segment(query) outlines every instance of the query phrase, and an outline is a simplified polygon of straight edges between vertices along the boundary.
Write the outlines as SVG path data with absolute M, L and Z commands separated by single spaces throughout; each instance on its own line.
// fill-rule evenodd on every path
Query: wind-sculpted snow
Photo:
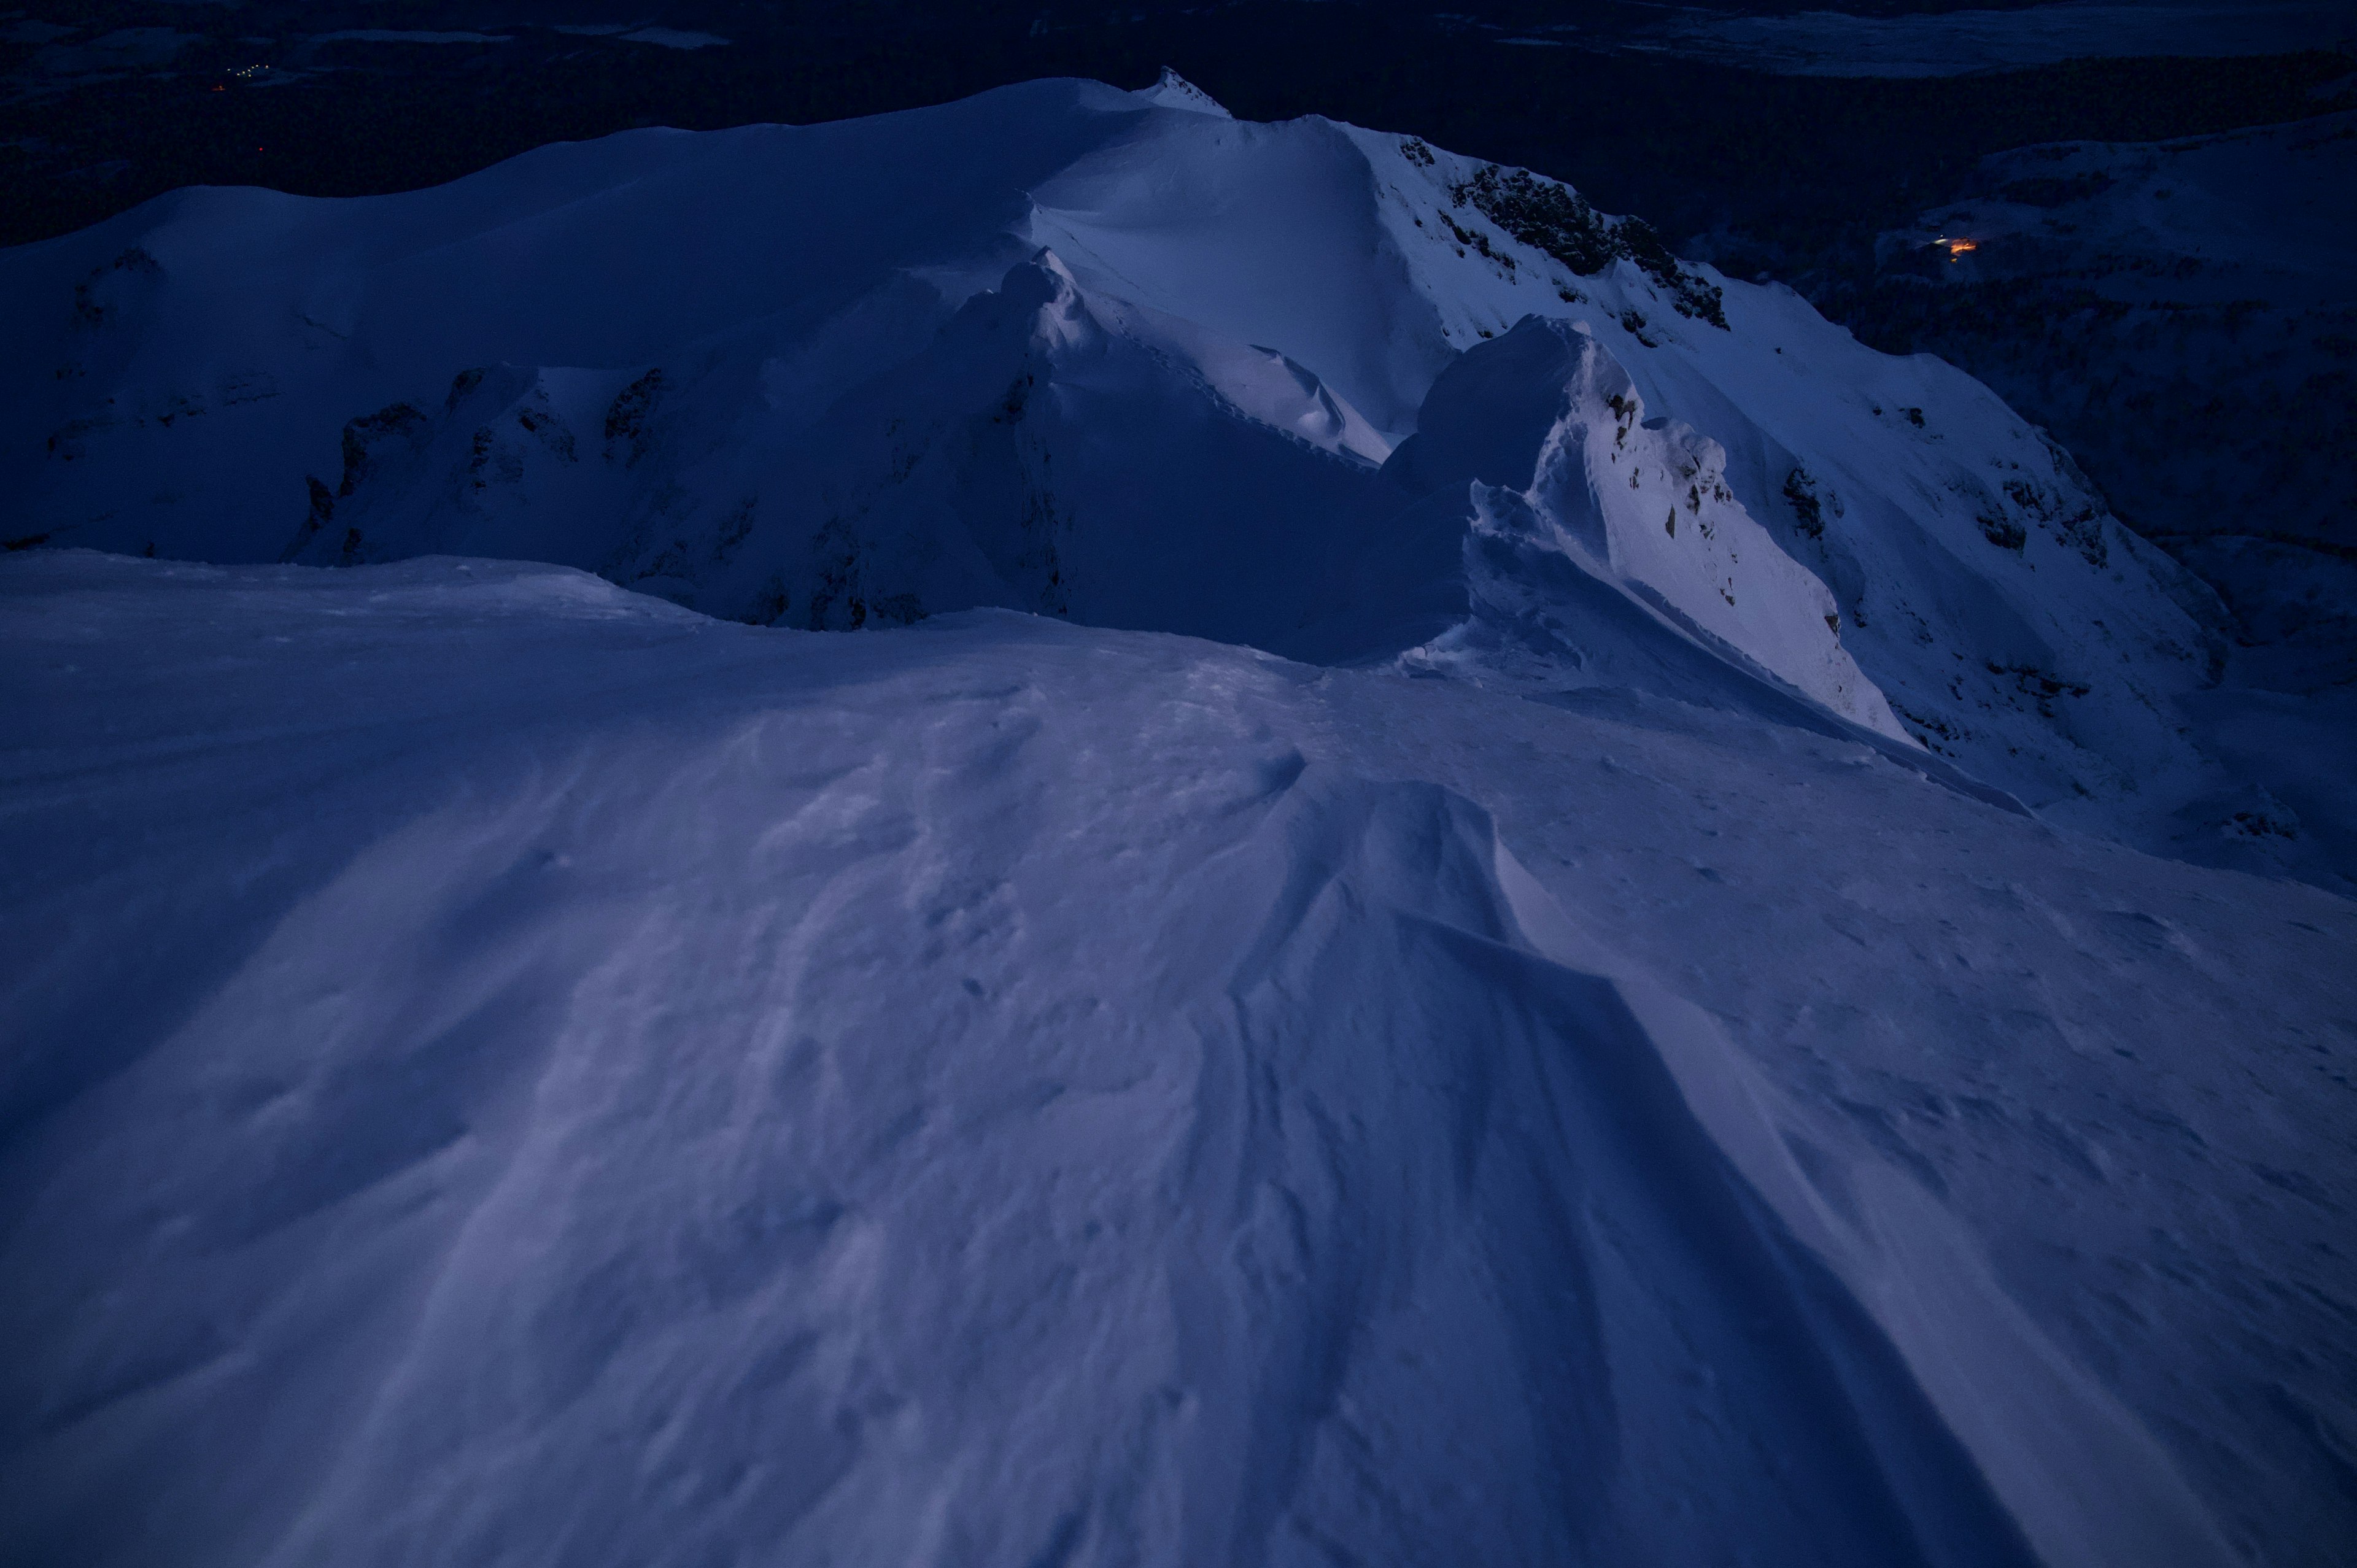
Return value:
M 335 203 L 226 189 L 179 192 L 86 232 L 0 254 L 0 480 L 18 500 L 7 540 L 220 561 L 371 562 L 446 550 L 569 564 L 724 617 L 800 627 L 866 627 L 991 604 L 1112 626 L 1189 632 L 1323 660 L 1383 658 L 1440 638 L 1482 641 L 1463 560 L 1497 510 L 1428 500 L 1413 522 L 1365 470 L 1418 429 L 1436 377 L 1526 319 L 1582 326 L 1664 435 L 1657 522 L 1706 495 L 1674 538 L 1621 528 L 1611 570 L 1738 666 L 1912 741 L 2055 818 L 2189 857 L 2335 875 L 2285 803 L 2201 747 L 2179 706 L 2215 679 L 2219 609 L 2201 586 L 2115 525 L 2060 450 L 1948 366 L 1870 353 L 1792 295 L 1676 262 L 1641 224 L 1595 214 L 1573 191 L 1414 141 L 1312 118 L 1273 126 L 1236 121 L 1175 77 L 1142 95 L 1082 82 L 1037 82 L 936 109 L 826 126 L 641 133 L 543 150 L 434 191 Z M 1482 418 L 1553 420 L 1559 387 Z M 1575 665 L 1518 679 L 1570 689 L 1591 682 Z
M 2325 893 L 2144 858 L 1991 808 L 1854 741 L 1601 689 L 1556 704 L 993 612 L 854 639 L 725 625 L 567 571 L 474 563 L 221 570 L 49 553 L 0 564 L 7 747 L 0 756 L 0 933 L 23 962 L 1 974 L 0 1537 L 26 1563 L 1333 1562 L 2327 1563 L 2357 1522 L 2339 1485 L 2357 1294 L 2336 1240 L 2351 1168 L 2349 905 Z

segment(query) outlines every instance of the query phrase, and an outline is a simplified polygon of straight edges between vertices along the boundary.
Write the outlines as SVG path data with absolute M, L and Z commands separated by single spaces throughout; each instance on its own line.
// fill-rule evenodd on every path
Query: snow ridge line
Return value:
M 1969 1235 L 1922 1187 L 1868 1153 L 1838 1160 L 1813 1139 L 1827 1131 L 1750 1066 L 1709 1015 L 1629 967 L 1584 933 L 1492 832 L 1491 846 L 1498 887 L 1523 941 L 1550 962 L 1605 979 L 1697 1131 L 1713 1147 L 1787 1272 L 1821 1264 L 1853 1307 L 1886 1343 L 1944 1432 L 1976 1469 L 2040 1561 L 2054 1565 L 2227 1564 L 2235 1557 L 2149 1433 L 2044 1335 L 2009 1298 Z M 1898 1470 L 1932 1455 L 1900 1457 L 1907 1434 L 1883 1430 L 1872 1445 L 1911 1517 L 1967 1506 L 1966 1498 L 1933 1496 L 1929 1488 L 1958 1486 L 1960 1477 Z M 1869 1353 L 1842 1367 L 1842 1380 L 1869 1426 L 1910 1419 L 1903 1393 L 1865 1385 L 1878 1359 Z M 1820 1336 L 1828 1348 L 1851 1337 L 1836 1330 Z
M 1190 1552 L 1238 1562 L 1332 1508 L 1331 1450 L 1389 1490 L 1415 1493 L 1429 1458 L 1394 1423 L 1425 1376 L 1493 1415 L 1484 1444 L 1518 1426 L 1581 1480 L 1495 1499 L 1529 1551 L 1674 1549 L 1698 1489 L 1722 1519 L 1759 1508 L 1759 1539 L 1824 1529 L 1821 1560 L 1966 1568 L 2015 1562 L 2103 1568 L 2232 1563 L 2217 1530 L 2149 1434 L 2016 1306 L 1947 1208 L 1846 1133 L 1774 1091 L 1713 1021 L 1589 938 L 1505 847 L 1488 811 L 1439 785 L 1369 780 L 1312 763 L 1279 788 L 1262 828 L 1285 872 L 1260 927 L 1236 948 L 1224 1015 L 1198 1022 L 1204 1054 L 1180 1181 L 1202 1251 L 1174 1272 L 1174 1305 L 1189 1328 L 1181 1382 L 1202 1392 L 1187 1485 Z M 1776 1481 L 1745 1495 L 1728 1463 L 1770 1426 L 1793 1438 Z M 1242 1411 L 1324 1412 L 1308 1426 L 1243 1420 Z M 1429 1337 L 1447 1320 L 1459 1344 Z

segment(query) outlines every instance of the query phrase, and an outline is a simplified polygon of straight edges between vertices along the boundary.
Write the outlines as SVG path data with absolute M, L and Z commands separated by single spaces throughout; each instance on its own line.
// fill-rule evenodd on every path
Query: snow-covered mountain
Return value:
M 2063 453 L 1950 366 L 1871 353 L 1789 293 L 1722 279 L 1550 181 L 1326 120 L 1252 125 L 1172 78 L 1144 94 L 1059 81 L 873 121 L 558 145 L 442 188 L 343 203 L 197 189 L 1 259 L 0 865 L 0 1563 L 1222 1563 L 2338 1564 L 2357 1535 L 2357 1282 L 2347 1255 L 2357 915 L 2305 836 L 2212 714 L 2219 617 L 2202 587 L 2107 517 Z
M 1587 646 L 1544 627 L 1597 619 L 1564 607 L 1594 585 L 1631 606 L 1625 635 L 1703 649 L 1865 726 L 1904 737 L 2061 819 L 2199 857 L 2309 865 L 2292 811 L 2205 754 L 2176 703 L 2215 679 L 2217 607 L 2205 590 L 2106 517 L 2063 453 L 1947 365 L 1869 353 L 1793 296 L 1678 263 L 1642 224 L 1607 219 L 1555 183 L 1330 121 L 1240 124 L 1175 78 L 1146 94 L 1052 81 L 876 121 L 691 135 L 654 131 L 545 149 L 438 190 L 333 203 L 239 189 L 183 191 L 86 232 L 5 254 L 5 482 L 22 500 L 14 535 L 178 558 L 348 564 L 447 552 L 573 564 L 720 616 L 796 627 L 855 627 L 990 604 L 1238 642 L 1330 662 L 1408 658 L 1466 671 L 1469 650 L 1492 650 L 1491 673 L 1563 690 L 1681 652 Z M 1501 433 L 1483 471 L 1394 456 L 1460 362 L 1458 419 Z

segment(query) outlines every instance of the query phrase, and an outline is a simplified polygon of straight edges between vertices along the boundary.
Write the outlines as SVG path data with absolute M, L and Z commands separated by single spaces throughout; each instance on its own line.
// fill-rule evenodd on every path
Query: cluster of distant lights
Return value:
M 239 81 L 246 81 L 269 72 L 273 68 L 265 64 L 257 64 L 230 71 L 229 75 Z M 216 82 L 211 91 L 226 91 L 226 84 Z M 256 153 L 266 152 L 266 146 L 257 145 Z
M 1977 242 L 1970 239 L 1943 237 L 1934 242 L 1945 250 L 1951 262 L 1959 261 L 1963 254 L 1978 249 Z

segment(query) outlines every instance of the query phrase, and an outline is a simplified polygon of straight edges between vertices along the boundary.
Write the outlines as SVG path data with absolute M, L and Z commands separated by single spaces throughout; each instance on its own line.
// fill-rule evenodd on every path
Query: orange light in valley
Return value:
M 1977 249 L 1977 242 L 1970 239 L 1947 239 L 1940 242 L 1946 249 L 1952 262 L 1959 259 L 1963 253 Z

